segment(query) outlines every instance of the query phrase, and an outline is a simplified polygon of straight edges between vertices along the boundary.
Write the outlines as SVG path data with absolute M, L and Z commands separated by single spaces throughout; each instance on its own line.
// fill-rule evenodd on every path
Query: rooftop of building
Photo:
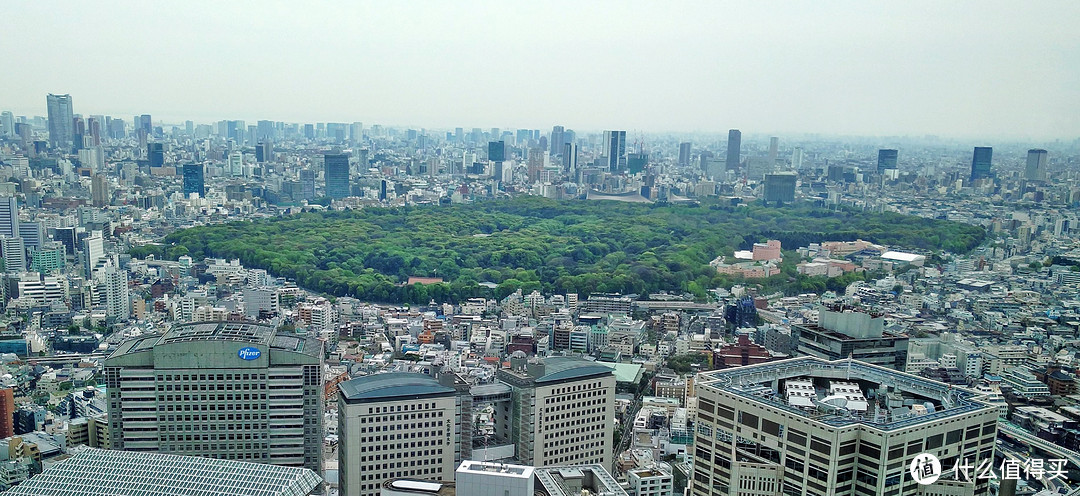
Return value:
M 455 484 L 452 482 L 444 482 L 418 479 L 399 478 L 387 480 L 381 485 L 385 489 L 391 490 L 396 493 L 409 494 L 441 496 L 455 496 L 456 492 Z
M 479 461 L 471 461 L 467 460 L 462 462 L 456 471 L 458 473 L 474 473 L 497 474 L 504 477 L 519 478 L 527 479 L 533 476 L 535 468 L 530 466 L 517 465 Z
M 403 372 L 391 372 L 365 376 L 341 382 L 339 388 L 340 393 L 346 401 L 357 402 L 385 401 L 394 399 L 411 398 L 426 396 L 438 396 L 456 393 L 453 388 L 442 385 L 433 377 L 419 373 Z
M 319 356 L 322 351 L 315 338 L 284 332 L 278 332 L 272 325 L 249 322 L 223 321 L 198 322 L 175 324 L 165 333 L 139 337 L 123 342 L 110 357 L 152 350 L 155 346 L 176 343 L 202 341 L 214 341 L 247 343 L 258 346 L 267 346 L 272 349 L 306 354 L 312 356 Z
M 992 407 L 984 401 L 985 395 L 972 390 L 850 359 L 830 361 L 815 357 L 805 356 L 785 360 L 701 373 L 697 381 L 698 387 L 716 389 L 834 427 L 862 424 L 882 430 L 894 430 L 974 412 Z M 828 391 L 830 382 L 834 384 L 851 384 L 863 392 L 873 392 L 871 401 L 854 401 L 850 406 L 827 393 L 817 394 L 818 389 Z M 813 396 L 808 401 L 799 394 L 790 395 L 795 399 L 785 397 L 786 386 L 803 386 L 808 383 L 814 387 Z M 888 399 L 900 402 L 901 406 L 889 405 Z
M 501 372 L 507 372 L 521 379 L 530 379 L 537 384 L 545 384 L 605 375 L 614 374 L 614 368 L 592 361 L 574 357 L 546 357 L 531 359 L 525 368 L 501 369 Z M 511 364 L 516 363 L 512 356 Z
M 582 494 L 581 490 L 586 489 L 595 494 L 604 494 L 614 496 L 628 496 L 616 480 L 602 465 L 593 464 L 591 465 L 583 465 L 537 468 L 535 472 L 537 484 L 537 489 L 547 496 L 575 496 Z
M 321 484 L 322 480 L 315 472 L 307 469 L 237 461 L 162 454 L 94 449 L 85 449 L 66 461 L 57 464 L 4 493 L 13 496 L 113 496 L 117 495 L 162 496 L 186 495 L 191 496 L 306 496 Z

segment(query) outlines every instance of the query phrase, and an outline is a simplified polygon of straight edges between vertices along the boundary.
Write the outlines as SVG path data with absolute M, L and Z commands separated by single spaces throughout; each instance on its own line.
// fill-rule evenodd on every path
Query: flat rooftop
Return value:
M 895 430 L 994 407 L 983 401 L 986 397 L 982 393 L 859 361 L 849 359 L 830 361 L 814 357 L 806 356 L 791 359 L 701 373 L 698 377 L 697 387 L 713 388 L 834 427 L 861 424 L 884 430 Z M 891 386 L 896 399 L 911 400 L 911 405 L 933 404 L 935 411 L 919 414 L 911 413 L 914 409 L 877 407 L 877 399 L 870 400 L 870 410 L 858 411 L 814 401 L 799 407 L 789 404 L 785 397 L 785 385 L 789 383 L 804 386 L 807 381 L 827 388 L 829 383 L 843 381 L 859 385 L 862 391 L 883 391 Z
M 433 377 L 419 373 L 403 372 L 389 372 L 360 377 L 339 383 L 339 392 L 347 402 L 357 403 L 394 400 L 431 396 L 454 395 L 456 390 L 441 384 Z
M 313 337 L 296 335 L 291 333 L 279 332 L 271 325 L 251 322 L 219 321 L 174 324 L 166 333 L 135 338 L 122 343 L 110 357 L 152 350 L 156 346 L 177 343 L 203 341 L 216 341 L 246 343 L 286 351 L 306 354 L 312 356 L 318 356 L 322 350 Z
M 226 460 L 174 455 L 94 449 L 85 449 L 66 461 L 61 462 L 5 492 L 5 496 L 178 496 L 307 496 L 322 483 L 321 477 L 308 469 Z

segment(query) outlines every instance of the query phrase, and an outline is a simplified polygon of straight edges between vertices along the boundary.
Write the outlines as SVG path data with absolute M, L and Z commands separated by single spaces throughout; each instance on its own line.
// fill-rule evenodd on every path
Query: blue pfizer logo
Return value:
M 261 356 L 261 352 L 259 349 L 252 347 L 246 347 L 241 349 L 237 352 L 240 359 L 247 360 L 255 360 Z

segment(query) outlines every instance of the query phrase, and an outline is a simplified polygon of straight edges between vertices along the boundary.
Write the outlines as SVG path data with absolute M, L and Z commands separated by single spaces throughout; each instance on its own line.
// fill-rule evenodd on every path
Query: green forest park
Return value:
M 779 239 L 787 250 L 819 241 L 864 239 L 897 248 L 966 253 L 980 244 L 986 235 L 981 227 L 889 213 L 839 212 L 803 206 L 773 208 L 758 206 L 731 206 L 707 202 L 690 205 L 656 205 L 521 197 L 449 206 L 421 206 L 304 213 L 290 217 L 190 228 L 170 234 L 162 244 L 132 247 L 132 255 L 175 259 L 181 256 L 239 259 L 244 266 L 267 269 L 272 275 L 290 278 L 309 290 L 379 302 L 398 303 L 457 302 L 473 296 L 502 297 L 516 290 L 587 294 L 597 292 L 640 294 L 662 291 L 686 291 L 704 299 L 706 289 L 729 286 L 740 281 L 719 274 L 707 264 L 716 257 L 767 239 Z M 787 253 L 782 275 L 754 282 L 769 290 L 781 290 L 790 293 L 842 288 L 860 275 L 846 275 L 834 281 L 795 274 L 793 253 Z M 410 276 L 443 278 L 444 283 L 403 285 Z

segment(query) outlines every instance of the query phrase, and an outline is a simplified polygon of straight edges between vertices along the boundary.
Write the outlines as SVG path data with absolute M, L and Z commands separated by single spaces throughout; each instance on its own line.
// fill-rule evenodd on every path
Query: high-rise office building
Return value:
M 628 154 L 627 162 L 628 172 L 631 174 L 635 174 L 643 172 L 648 163 L 648 153 L 638 152 L 640 153 L 632 153 Z
M 0 389 L 0 439 L 5 439 L 14 436 L 14 416 L 15 412 L 14 389 L 9 387 Z
M 462 460 L 462 449 L 471 454 L 471 399 L 467 386 L 455 389 L 455 375 L 447 372 L 437 378 L 417 373 L 397 372 L 370 375 L 339 383 L 338 402 L 339 466 L 339 491 L 342 496 L 378 496 L 384 481 L 398 476 L 438 481 L 454 479 L 456 463 Z
M 792 154 L 792 161 L 791 159 L 792 168 L 796 170 L 800 170 L 803 165 L 805 154 L 802 148 L 798 147 L 794 147 Z
M 19 223 L 19 210 L 16 197 L 11 196 L 0 197 L 0 237 L 16 237 L 20 236 Z
M 91 193 L 92 205 L 95 207 L 106 207 L 110 202 L 110 196 L 108 178 L 103 174 L 98 173 L 92 176 L 91 187 Z
M 818 322 L 814 324 L 808 323 L 791 325 L 792 342 L 797 343 L 798 354 L 814 356 L 829 360 L 834 360 L 851 357 L 857 360 L 904 371 L 907 364 L 908 336 L 904 334 L 898 334 L 884 330 L 884 317 L 880 314 L 858 311 L 836 305 L 818 307 Z
M 575 174 L 578 168 L 578 154 L 579 152 L 578 145 L 574 143 L 565 143 L 561 158 L 564 172 Z
M 606 161 L 604 165 L 607 167 L 609 172 L 620 172 L 626 169 L 626 131 L 604 131 L 602 155 Z
M 165 334 L 139 337 L 122 343 L 104 362 L 104 376 L 108 391 L 111 449 L 179 454 L 307 468 L 322 473 L 323 409 L 322 342 L 315 338 L 277 330 L 271 325 L 237 322 L 198 322 L 173 325 Z
M 183 167 L 183 194 L 187 197 L 193 193 L 198 194 L 200 198 L 205 198 L 206 194 L 205 189 L 205 174 L 203 164 L 196 164 L 185 164 Z
M 349 177 L 349 156 L 346 154 L 324 154 L 324 161 L 325 185 L 326 196 L 336 200 L 350 196 Z
M 681 166 L 689 166 L 690 164 L 692 148 L 692 144 L 689 142 L 684 142 L 679 144 L 679 153 L 678 164 Z
M 886 169 L 897 169 L 898 150 L 894 149 L 879 149 L 878 154 L 877 169 L 878 175 L 883 174 Z
M 310 169 L 303 169 L 299 172 L 299 176 L 301 185 L 301 193 L 302 199 L 309 201 L 315 199 L 315 182 L 316 174 L 314 170 Z
M 153 135 L 153 128 L 151 116 L 150 114 L 143 114 L 138 116 L 135 122 L 136 129 L 140 129 L 144 131 L 148 137 Z
M 51 146 L 56 149 L 70 150 L 73 144 L 74 134 L 74 116 L 72 98 L 69 94 L 60 95 L 48 94 L 47 99 L 48 124 Z
M 236 151 L 229 154 L 227 158 L 227 165 L 228 175 L 235 177 L 240 177 L 244 175 L 244 166 L 243 153 L 239 151 Z
M 150 167 L 160 167 L 164 166 L 164 144 L 160 142 L 151 142 L 147 144 L 147 157 Z
M 779 172 L 764 175 L 764 200 L 766 204 L 774 204 L 778 205 L 794 203 L 797 178 L 796 173 L 792 172 Z
M 115 322 L 125 322 L 129 319 L 131 311 L 131 304 L 128 285 L 129 277 L 126 269 L 121 269 L 108 262 L 105 266 L 103 272 L 103 281 L 106 311 L 106 317 Z
M 84 276 L 88 281 L 92 278 L 96 270 L 100 268 L 105 263 L 104 242 L 101 231 L 93 231 L 91 234 L 82 240 L 82 251 Z
M 273 144 L 269 141 L 261 141 L 255 146 L 256 163 L 272 162 L 273 154 Z
M 991 167 L 993 147 L 975 147 L 973 154 L 970 179 L 973 181 L 992 177 Z
M 11 137 L 15 135 L 15 122 L 13 113 L 9 111 L 0 112 L 0 134 L 4 137 Z
M 26 251 L 25 246 L 21 237 L 14 237 L 0 236 L 0 257 L 2 257 L 4 264 L 4 271 L 9 274 L 17 274 L 26 270 Z
M 911 496 L 929 494 L 926 489 L 943 489 L 932 494 L 989 495 L 989 478 L 977 479 L 971 469 L 971 481 L 950 481 L 937 486 L 924 486 L 913 480 L 908 471 L 914 459 L 924 453 L 938 457 L 942 471 L 950 471 L 959 462 L 977 467 L 985 461 L 993 466 L 998 412 L 982 393 L 850 359 L 830 361 L 815 357 L 802 357 L 786 360 L 700 373 L 694 382 L 698 400 L 693 473 L 689 478 L 691 496 L 738 495 L 833 496 L 880 495 Z
M 553 156 L 563 152 L 563 145 L 566 143 L 564 133 L 564 126 L 554 126 L 550 136 L 549 149 L 550 155 Z
M 488 160 L 495 162 L 501 162 L 505 161 L 505 142 L 501 141 L 492 141 L 488 143 Z
M 1032 181 L 1045 181 L 1047 172 L 1048 152 L 1043 149 L 1029 149 L 1027 156 L 1027 162 L 1025 170 L 1025 179 Z
M 540 467 L 558 464 L 600 464 L 606 467 L 611 466 L 613 455 L 614 406 L 615 378 L 611 369 L 582 359 L 563 357 L 525 359 L 524 353 L 516 352 L 510 357 L 511 368 L 497 370 L 497 380 L 511 387 L 511 401 L 503 402 L 496 414 L 497 420 L 496 433 L 506 433 L 507 438 L 515 444 L 516 458 L 520 463 Z
M 779 137 L 770 137 L 770 143 L 768 152 L 768 156 L 770 164 L 774 163 L 778 157 Z
M 727 170 L 734 170 L 739 168 L 741 159 L 741 131 L 735 129 L 731 129 L 728 134 L 726 164 Z

